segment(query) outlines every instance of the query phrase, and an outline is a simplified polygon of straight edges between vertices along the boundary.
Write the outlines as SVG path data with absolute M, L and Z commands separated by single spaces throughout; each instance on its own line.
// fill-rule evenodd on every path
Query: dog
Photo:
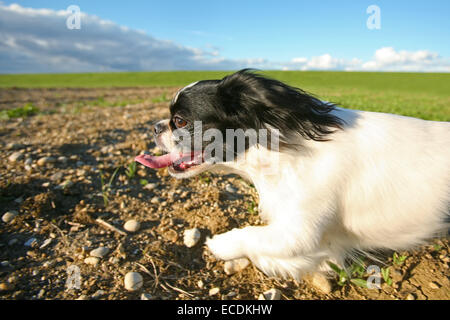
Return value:
M 188 178 L 205 171 L 235 173 L 251 181 L 259 195 L 259 213 L 266 223 L 264 226 L 251 226 L 217 235 L 207 239 L 206 245 L 216 258 L 227 261 L 248 258 L 257 267 L 269 276 L 292 277 L 297 279 L 310 272 L 329 270 L 328 260 L 343 266 L 347 258 L 380 250 L 406 250 L 423 243 L 448 228 L 450 197 L 450 122 L 427 121 L 398 115 L 345 109 L 329 102 L 322 101 L 300 89 L 261 75 L 253 70 L 244 69 L 219 80 L 206 80 L 193 83 L 178 91 L 170 104 L 171 118 L 157 122 L 153 128 L 157 146 L 168 154 L 157 157 L 146 154 L 138 156 L 135 160 L 148 167 L 155 168 L 168 167 L 168 172 L 175 178 Z M 264 146 L 259 141 L 251 143 L 248 135 L 241 150 L 227 141 L 220 156 L 221 147 L 215 147 L 209 160 L 205 158 L 208 139 L 204 139 L 194 148 L 194 143 L 179 143 L 181 135 L 174 134 L 181 129 L 190 137 L 197 137 L 196 123 L 225 137 L 229 130 L 266 130 L 268 136 L 278 141 L 278 147 Z M 235 156 L 232 160 L 224 158 L 230 153 Z

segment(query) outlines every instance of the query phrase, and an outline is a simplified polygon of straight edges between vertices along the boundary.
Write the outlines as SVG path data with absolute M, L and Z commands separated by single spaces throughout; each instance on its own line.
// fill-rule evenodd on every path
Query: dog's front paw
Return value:
M 223 234 L 217 235 L 212 238 L 208 238 L 206 241 L 207 246 L 212 253 L 217 259 L 226 260 L 230 260 L 237 259 L 243 257 L 242 253 L 242 249 L 237 238 L 233 236 L 235 232 L 234 230 Z

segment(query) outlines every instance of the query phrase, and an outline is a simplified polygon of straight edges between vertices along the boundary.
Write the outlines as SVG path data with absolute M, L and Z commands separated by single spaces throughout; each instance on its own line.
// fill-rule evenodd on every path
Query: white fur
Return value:
M 182 92 L 187 89 L 192 87 L 198 83 L 200 81 L 195 81 L 197 82 L 194 82 L 186 86 L 178 91 L 174 97 L 172 101 L 172 104 L 175 104 L 176 103 L 179 96 L 181 92 Z
M 207 246 L 218 259 L 228 260 L 246 257 L 268 275 L 291 276 L 297 278 L 306 272 L 324 268 L 326 259 L 342 264 L 346 254 L 354 250 L 367 251 L 380 248 L 399 250 L 410 248 L 433 236 L 446 227 L 442 221 L 448 216 L 450 201 L 450 123 L 427 121 L 389 114 L 358 111 L 337 108 L 334 113 L 348 123 L 344 128 L 331 135 L 331 141 L 321 142 L 299 139 L 303 146 L 298 152 L 273 153 L 264 148 L 252 147 L 243 159 L 215 167 L 239 174 L 251 180 L 259 193 L 260 201 L 259 210 L 267 225 L 233 230 L 207 240 Z M 272 168 L 262 168 L 257 159 L 274 159 Z

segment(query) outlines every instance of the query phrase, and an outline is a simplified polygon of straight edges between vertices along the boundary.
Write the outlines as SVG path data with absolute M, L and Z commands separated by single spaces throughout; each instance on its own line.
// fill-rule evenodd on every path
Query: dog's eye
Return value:
M 178 128 L 182 128 L 186 126 L 187 125 L 187 121 L 177 116 L 173 118 L 173 121 L 176 127 Z

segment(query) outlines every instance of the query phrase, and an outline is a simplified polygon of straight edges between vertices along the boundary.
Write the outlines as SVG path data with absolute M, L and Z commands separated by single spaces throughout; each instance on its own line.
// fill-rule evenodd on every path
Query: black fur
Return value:
M 187 129 L 193 131 L 193 121 L 202 121 L 204 131 L 210 128 L 220 129 L 225 136 L 225 129 L 253 129 L 257 130 L 274 128 L 278 129 L 281 135 L 280 140 L 280 147 L 297 149 L 302 142 L 294 137 L 299 135 L 305 139 L 311 139 L 317 141 L 326 141 L 335 130 L 342 128 L 343 121 L 330 113 L 336 107 L 332 104 L 325 103 L 300 89 L 292 87 L 282 82 L 259 75 L 248 69 L 244 69 L 226 77 L 221 80 L 212 80 L 202 81 L 180 93 L 178 99 L 171 107 L 172 118 L 177 115 L 188 121 Z M 171 123 L 173 130 L 175 125 Z

